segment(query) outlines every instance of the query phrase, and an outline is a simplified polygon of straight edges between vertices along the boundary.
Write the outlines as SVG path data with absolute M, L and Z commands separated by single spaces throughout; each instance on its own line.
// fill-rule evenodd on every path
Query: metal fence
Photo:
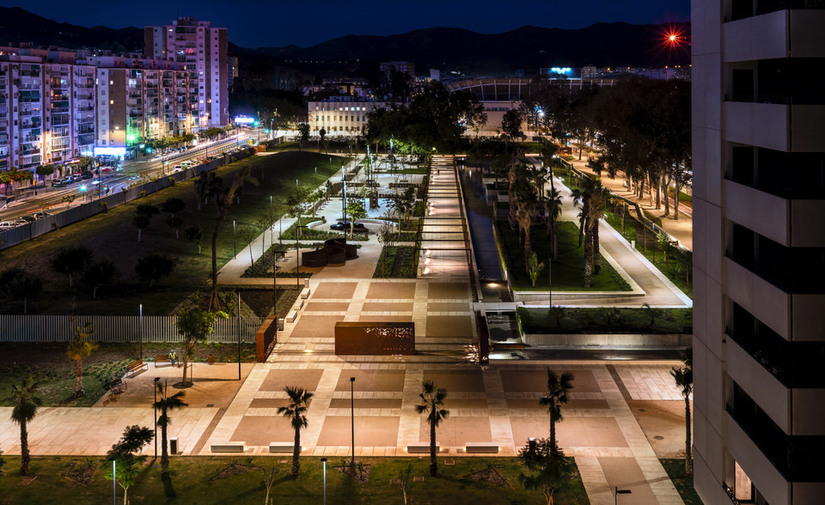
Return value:
M 0 250 L 10 247 L 103 212 L 110 208 L 132 201 L 140 197 L 166 188 L 178 182 L 197 177 L 202 173 L 210 171 L 224 165 L 249 156 L 252 151 L 247 149 L 238 153 L 221 157 L 210 162 L 139 185 L 124 190 L 65 210 L 52 215 L 21 226 L 0 232 Z
M 30 315 L 0 315 L 0 342 L 67 342 L 75 329 L 90 323 L 93 331 L 92 340 L 101 343 L 160 342 L 176 343 L 183 341 L 176 328 L 177 316 L 105 316 Z M 213 334 L 208 337 L 208 342 L 223 343 L 237 343 L 239 334 L 243 343 L 254 343 L 256 334 L 266 318 L 260 317 L 234 317 L 216 320 Z

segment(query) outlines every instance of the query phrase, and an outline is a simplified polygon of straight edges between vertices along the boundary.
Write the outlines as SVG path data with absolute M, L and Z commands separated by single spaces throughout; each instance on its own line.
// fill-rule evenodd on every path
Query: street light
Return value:
M 322 462 L 323 466 L 323 504 L 326 505 L 326 466 L 327 458 L 323 457 L 320 461 Z
M 160 377 L 155 377 L 153 383 L 153 387 L 154 401 L 153 405 L 154 417 L 154 458 L 157 459 L 158 440 L 157 439 L 157 409 L 156 405 L 157 401 L 157 387 Z
M 351 466 L 354 467 L 354 453 L 355 449 L 354 436 L 354 387 L 355 377 L 350 377 L 351 387 L 351 419 L 352 453 Z
M 140 358 L 142 361 L 143 357 L 142 345 L 143 325 L 143 315 L 142 304 L 139 304 L 139 331 L 140 353 Z
M 237 255 L 236 238 L 236 222 L 237 221 L 233 220 L 233 243 L 234 257 L 235 259 Z
M 630 494 L 633 492 L 629 489 L 620 489 L 616 486 L 614 489 L 614 505 L 618 505 L 618 495 L 621 494 Z
M 116 460 L 115 456 L 110 456 L 110 458 L 108 458 L 112 461 L 113 467 L 113 505 L 116 505 L 117 501 L 117 491 L 116 484 L 117 486 L 116 473 Z

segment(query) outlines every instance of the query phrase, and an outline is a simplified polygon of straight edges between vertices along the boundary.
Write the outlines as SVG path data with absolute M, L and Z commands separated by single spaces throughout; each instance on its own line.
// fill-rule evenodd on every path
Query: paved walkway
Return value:
M 546 388 L 546 367 L 575 373 L 574 389 L 564 409 L 565 419 L 558 426 L 558 439 L 567 454 L 575 458 L 592 505 L 611 505 L 613 487 L 630 488 L 636 504 L 682 505 L 681 500 L 657 458 L 677 456 L 684 443 L 684 418 L 678 415 L 683 401 L 667 374 L 672 362 L 621 363 L 493 361 L 489 367 L 479 367 L 474 360 L 475 331 L 469 277 L 450 255 L 439 255 L 434 248 L 421 266 L 431 270 L 417 279 L 373 279 L 368 260 L 342 268 L 326 268 L 311 277 L 309 298 L 297 301 L 298 319 L 287 323 L 268 362 L 244 367 L 245 381 L 236 381 L 237 369 L 230 365 L 195 365 L 196 388 L 186 392 L 191 406 L 174 413 L 168 436 L 178 437 L 184 455 L 210 455 L 213 443 L 242 442 L 247 455 L 268 455 L 271 442 L 290 444 L 294 435 L 288 421 L 276 412 L 285 402 L 284 386 L 301 386 L 315 393 L 307 413 L 308 426 L 302 434 L 303 455 L 350 456 L 350 421 L 355 418 L 356 456 L 410 456 L 406 447 L 429 442 L 425 421 L 414 411 L 422 381 L 431 380 L 448 390 L 446 406 L 451 415 L 437 430 L 442 456 L 466 456 L 467 443 L 498 445 L 500 456 L 514 456 L 530 437 L 548 436 L 548 416 L 538 403 Z M 128 389 L 117 403 L 103 402 L 92 408 L 44 408 L 30 425 L 32 454 L 104 455 L 128 424 L 153 425 L 151 383 L 154 376 L 177 377 L 180 369 L 154 369 L 127 381 Z M 412 321 L 416 325 L 416 356 L 334 356 L 333 327 L 337 321 Z M 449 193 L 448 170 L 433 175 L 434 214 L 455 218 L 455 196 Z M 0 408 L 0 445 L 7 454 L 19 453 L 18 430 L 9 420 L 10 408 Z M 650 409 L 678 414 L 651 419 L 644 413 Z M 454 226 L 447 228 L 427 233 L 444 233 Z M 359 256 L 371 249 L 363 246 Z
M 649 196 L 639 198 L 625 186 L 626 178 L 618 175 L 612 179 L 608 174 L 604 173 L 601 177 L 602 185 L 615 194 L 619 195 L 639 204 L 641 208 L 657 217 L 661 217 L 663 229 L 677 240 L 685 247 L 692 250 L 693 229 L 692 214 L 692 207 L 680 202 L 678 220 L 674 219 L 674 199 L 670 199 L 671 217 L 663 217 L 664 211 L 664 203 L 658 210 Z M 581 171 L 595 175 L 592 169 L 586 166 L 586 159 L 580 161 L 575 159 L 572 163 L 575 168 Z

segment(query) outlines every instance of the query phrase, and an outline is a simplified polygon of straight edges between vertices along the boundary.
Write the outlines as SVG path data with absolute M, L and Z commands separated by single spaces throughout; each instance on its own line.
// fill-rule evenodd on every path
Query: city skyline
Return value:
M 534 1 L 523 2 L 518 10 L 498 11 L 494 2 L 468 2 L 464 0 L 447 4 L 429 1 L 416 3 L 414 9 L 405 3 L 383 4 L 370 0 L 340 6 L 333 2 L 320 1 L 313 4 L 318 12 L 308 12 L 297 4 L 276 6 L 254 0 L 241 1 L 237 10 L 227 9 L 226 4 L 214 0 L 202 2 L 183 1 L 173 4 L 151 1 L 137 12 L 126 4 L 106 3 L 95 0 L 81 0 L 70 5 L 52 0 L 44 0 L 34 4 L 12 0 L 1 0 L 0 7 L 20 7 L 46 18 L 87 27 L 104 26 L 115 28 L 136 27 L 156 24 L 158 19 L 175 19 L 180 16 L 195 16 L 201 19 L 219 19 L 232 35 L 231 42 L 244 47 L 277 47 L 291 45 L 309 47 L 328 40 L 348 35 L 393 35 L 429 27 L 447 27 L 462 28 L 481 33 L 502 33 L 527 25 L 551 28 L 580 28 L 603 22 L 625 22 L 633 24 L 652 24 L 689 21 L 689 2 L 685 0 L 668 0 L 664 2 L 637 0 L 629 3 L 619 3 L 602 0 L 589 0 L 572 4 L 557 4 Z M 296 18 L 305 19 L 307 23 L 295 23 Z

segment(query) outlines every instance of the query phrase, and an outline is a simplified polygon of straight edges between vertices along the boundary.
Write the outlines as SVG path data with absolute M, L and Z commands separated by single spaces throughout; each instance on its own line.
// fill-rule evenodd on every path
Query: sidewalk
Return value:
M 679 204 L 679 220 L 673 219 L 674 205 L 673 199 L 670 200 L 671 217 L 662 217 L 664 210 L 664 205 L 659 209 L 655 209 L 655 195 L 653 206 L 648 195 L 640 199 L 625 187 L 626 178 L 618 173 L 616 178 L 611 178 L 605 172 L 601 177 L 602 185 L 615 194 L 637 203 L 642 209 L 648 211 L 651 215 L 662 218 L 662 228 L 679 241 L 681 245 L 692 250 L 693 227 L 692 218 L 692 208 L 684 203 Z M 586 160 L 583 156 L 582 161 L 576 160 L 571 162 L 576 169 L 586 173 L 595 175 L 594 171 L 586 166 Z

